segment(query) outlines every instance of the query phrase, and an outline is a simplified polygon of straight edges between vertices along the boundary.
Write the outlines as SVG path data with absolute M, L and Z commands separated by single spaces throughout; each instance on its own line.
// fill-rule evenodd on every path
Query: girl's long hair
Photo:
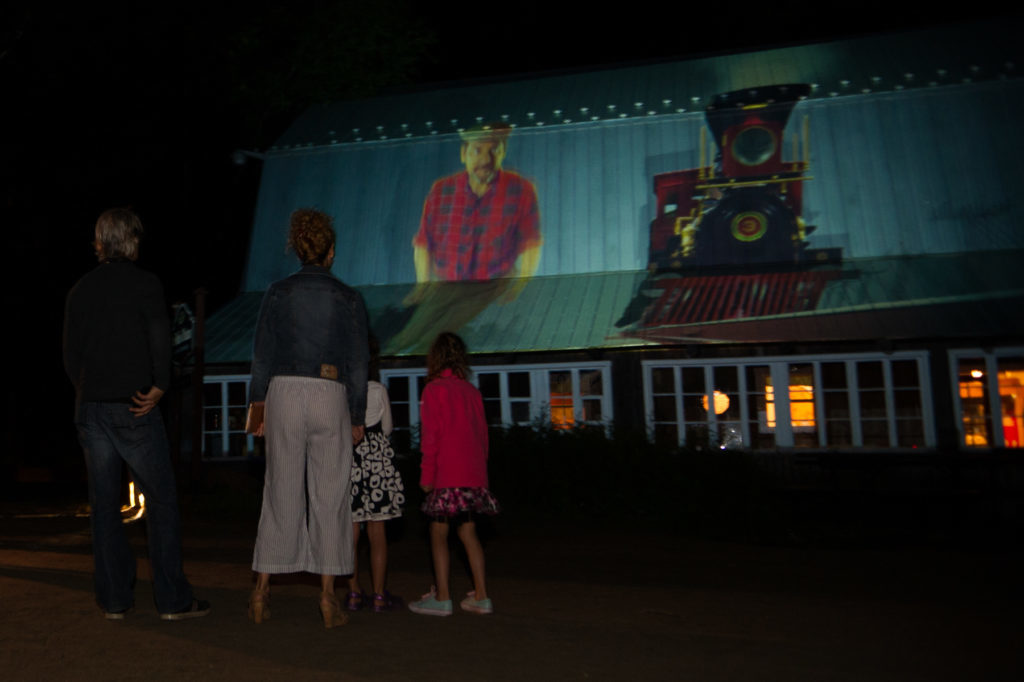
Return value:
M 432 343 L 427 355 L 427 382 L 437 378 L 446 369 L 450 369 L 455 376 L 462 379 L 467 379 L 469 375 L 468 354 L 466 345 L 460 337 L 450 332 L 442 332 Z

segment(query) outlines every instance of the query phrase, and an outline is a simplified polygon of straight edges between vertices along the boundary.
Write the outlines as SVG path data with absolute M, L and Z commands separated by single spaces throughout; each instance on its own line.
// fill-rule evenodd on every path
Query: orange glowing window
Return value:
M 572 396 L 572 394 L 560 394 L 552 393 L 550 397 L 550 406 L 552 427 L 556 429 L 571 429 L 575 423 Z
M 1002 426 L 1005 448 L 1021 448 L 1024 435 L 1024 369 L 1019 360 L 1015 361 L 1000 361 L 1000 370 L 998 374 L 998 383 L 1002 416 Z
M 795 428 L 803 429 L 808 428 L 813 428 L 815 424 L 814 397 L 813 386 L 803 385 L 791 385 L 789 388 L 791 425 Z M 767 424 L 769 428 L 775 428 L 775 422 L 774 390 L 772 386 L 765 386 Z

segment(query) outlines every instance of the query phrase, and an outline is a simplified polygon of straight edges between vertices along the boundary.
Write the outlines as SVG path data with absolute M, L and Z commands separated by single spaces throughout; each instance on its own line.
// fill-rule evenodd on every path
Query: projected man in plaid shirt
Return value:
M 460 158 L 466 170 L 439 179 L 433 184 L 425 200 L 419 229 L 412 241 L 417 284 L 404 303 L 418 306 L 409 322 L 388 344 L 388 352 L 420 352 L 441 331 L 456 332 L 493 302 L 506 303 L 516 299 L 538 267 L 542 242 L 536 191 L 532 183 L 521 176 L 502 168 L 510 128 L 503 124 L 491 124 L 462 133 Z M 441 286 L 445 282 L 459 282 L 460 286 Z
M 413 241 L 417 281 L 490 280 L 503 277 L 531 277 L 538 266 L 541 241 L 536 192 L 532 183 L 515 173 L 501 169 L 507 147 L 508 127 L 494 126 L 463 133 L 460 158 L 467 170 L 436 180 L 425 201 L 420 228 Z

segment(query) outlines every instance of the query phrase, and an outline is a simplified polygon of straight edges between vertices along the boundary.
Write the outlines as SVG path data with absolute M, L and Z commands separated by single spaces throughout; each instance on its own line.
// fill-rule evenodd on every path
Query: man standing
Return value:
M 536 191 L 532 183 L 516 173 L 502 169 L 510 128 L 503 124 L 491 124 L 464 132 L 461 136 L 460 159 L 466 170 L 438 179 L 432 186 L 425 200 L 419 229 L 413 239 L 414 257 L 417 284 L 404 303 L 420 305 L 404 329 L 392 339 L 389 347 L 392 352 L 424 350 L 440 330 L 456 332 L 495 300 L 503 304 L 514 300 L 537 269 L 542 242 Z M 473 282 L 457 287 L 440 287 L 435 282 Z
M 126 462 L 146 501 L 149 549 L 157 610 L 163 620 L 177 620 L 207 615 L 210 603 L 195 599 L 182 568 L 179 512 L 168 443 L 158 404 L 170 382 L 170 331 L 162 287 L 157 277 L 135 266 L 143 229 L 140 220 L 130 209 L 120 208 L 105 211 L 96 222 L 94 246 L 100 265 L 77 282 L 66 299 L 63 345 L 64 366 L 76 390 L 75 420 L 88 471 L 97 600 L 107 619 L 121 620 L 134 604 L 135 561 L 123 529 L 120 510 L 121 472 Z

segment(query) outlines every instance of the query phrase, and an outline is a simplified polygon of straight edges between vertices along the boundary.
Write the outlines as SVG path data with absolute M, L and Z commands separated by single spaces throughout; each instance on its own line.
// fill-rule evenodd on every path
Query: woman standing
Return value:
M 304 571 L 321 574 L 320 612 L 328 629 L 348 622 L 334 591 L 335 577 L 353 572 L 353 554 L 350 487 L 353 443 L 363 438 L 369 356 L 366 311 L 360 295 L 333 276 L 330 270 L 335 254 L 335 235 L 330 217 L 314 209 L 299 209 L 291 215 L 288 243 L 303 264 L 294 275 L 271 285 L 264 297 L 255 334 L 251 399 L 256 406 L 265 403 L 265 420 L 254 432 L 266 436 L 266 472 L 262 508 L 252 567 L 259 575 L 249 603 L 249 617 L 258 624 L 269 617 L 269 575 Z

